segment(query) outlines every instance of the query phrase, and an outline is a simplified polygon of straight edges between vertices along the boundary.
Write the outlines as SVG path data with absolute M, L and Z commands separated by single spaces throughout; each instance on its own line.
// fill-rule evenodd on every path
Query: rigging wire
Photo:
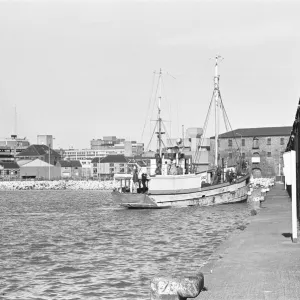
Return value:
M 171 102 L 168 101 L 165 91 L 164 77 L 162 75 L 161 80 L 162 94 L 164 94 L 164 97 L 163 98 L 169 107 L 169 115 L 170 121 L 171 119 L 172 121 L 171 108 Z M 173 79 L 177 79 L 171 75 L 172 74 L 167 73 L 167 75 L 171 76 Z M 171 134 L 171 121 L 170 122 L 170 136 Z M 166 128 L 165 131 L 167 132 Z
M 148 105 L 147 112 L 145 120 L 144 126 L 142 131 L 141 140 L 143 140 L 144 133 L 147 121 L 147 119 L 151 103 L 153 96 L 154 87 L 155 79 L 155 72 L 153 72 L 152 80 L 151 91 L 149 100 Z
M 206 116 L 206 117 L 203 128 L 203 133 L 197 145 L 197 147 L 194 160 L 193 171 L 195 171 L 195 162 L 199 160 L 200 160 L 201 156 L 201 151 L 198 150 L 201 149 L 201 148 L 203 144 L 204 139 L 207 127 L 208 121 L 209 121 L 210 113 L 213 101 L 215 91 L 213 91 L 213 92 L 210 103 L 207 115 Z
M 156 89 L 154 96 L 154 99 L 156 100 L 157 98 L 159 86 L 159 84 L 157 84 Z M 151 117 L 153 114 L 153 112 L 155 107 L 156 101 L 154 101 L 153 100 L 153 105 L 151 113 Z
M 234 135 L 234 131 L 233 133 L 232 127 L 229 120 L 227 113 L 225 109 L 221 95 L 221 93 L 218 95 L 220 95 L 221 103 L 224 115 L 228 124 L 230 131 L 232 131 L 234 141 L 235 141 L 237 148 L 239 153 L 241 153 L 239 145 L 238 145 L 236 137 Z
M 150 128 L 151 126 L 151 121 L 155 121 L 153 120 L 151 120 L 151 116 L 152 117 L 155 106 L 157 103 L 156 98 L 157 100 L 158 91 L 159 87 L 159 83 L 158 85 L 157 83 L 156 88 L 154 95 L 154 99 L 151 113 L 150 117 Z M 156 122 L 154 127 L 154 131 L 155 131 L 157 124 L 157 122 Z M 151 140 L 149 144 L 148 145 L 150 148 L 150 144 L 152 140 L 153 136 L 153 133 L 151 139 Z M 154 79 L 156 74 L 157 75 L 156 71 L 155 73 L 154 71 Z M 154 120 L 156 121 L 158 120 Z M 151 129 L 150 130 L 151 132 Z
M 158 122 L 157 120 L 156 123 L 154 127 L 154 129 L 152 135 L 148 144 L 146 148 L 146 151 L 148 151 L 151 143 L 156 129 L 156 126 Z
M 171 138 L 168 133 L 166 129 L 166 125 L 162 122 L 163 128 L 164 128 L 167 140 L 167 143 L 169 140 L 169 145 L 172 146 L 173 146 L 171 139 Z

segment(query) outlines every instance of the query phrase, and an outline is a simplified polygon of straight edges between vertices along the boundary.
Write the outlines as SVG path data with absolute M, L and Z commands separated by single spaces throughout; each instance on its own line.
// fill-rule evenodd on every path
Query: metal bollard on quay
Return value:
M 165 277 L 154 277 L 151 281 L 150 288 L 151 286 L 150 300 L 185 300 L 188 298 L 194 298 L 198 296 L 204 287 L 204 274 L 200 272 L 196 274 L 175 276 Z

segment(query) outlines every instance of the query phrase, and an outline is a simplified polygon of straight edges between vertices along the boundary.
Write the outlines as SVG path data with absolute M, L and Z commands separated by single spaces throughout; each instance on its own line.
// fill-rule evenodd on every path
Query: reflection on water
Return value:
M 151 278 L 160 272 L 165 274 L 198 271 L 217 247 L 233 229 L 244 223 L 249 211 L 247 204 L 234 204 L 209 207 L 195 207 L 154 210 L 129 210 L 120 208 L 111 203 L 110 192 L 90 191 L 21 191 L 5 192 L 1 191 L 0 196 L 0 232 L 1 236 L 0 255 L 1 276 L 4 280 L 0 281 L 0 298 L 7 299 L 128 299 L 149 299 L 149 283 Z

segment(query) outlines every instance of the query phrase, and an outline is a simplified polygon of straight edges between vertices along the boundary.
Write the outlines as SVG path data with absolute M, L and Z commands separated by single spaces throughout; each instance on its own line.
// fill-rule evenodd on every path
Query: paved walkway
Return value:
M 196 299 L 200 300 L 243 299 L 300 299 L 300 242 L 298 233 L 298 243 L 293 243 L 290 236 L 292 227 L 291 222 L 291 201 L 284 189 L 284 185 L 278 183 L 268 194 L 265 202 L 262 203 L 262 207 L 257 215 L 250 217 L 250 223 L 245 230 L 236 232 L 226 241 L 222 245 L 217 251 L 215 255 L 216 259 L 203 267 L 201 271 L 204 272 L 205 286 L 209 291 L 203 291 Z

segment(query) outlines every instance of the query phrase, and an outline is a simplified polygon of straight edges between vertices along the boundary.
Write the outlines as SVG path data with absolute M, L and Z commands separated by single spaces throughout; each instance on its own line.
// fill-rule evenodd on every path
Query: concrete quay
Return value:
M 213 256 L 211 260 L 200 270 L 204 275 L 204 285 L 207 290 L 200 293 L 200 295 L 193 299 L 201 300 L 234 299 L 265 299 L 300 299 L 300 243 L 298 238 L 298 243 L 293 243 L 291 238 L 292 226 L 292 221 L 291 200 L 285 190 L 283 184 L 278 184 L 271 189 L 261 207 L 256 215 L 249 217 L 249 224 L 244 230 L 236 231 L 224 242 Z

